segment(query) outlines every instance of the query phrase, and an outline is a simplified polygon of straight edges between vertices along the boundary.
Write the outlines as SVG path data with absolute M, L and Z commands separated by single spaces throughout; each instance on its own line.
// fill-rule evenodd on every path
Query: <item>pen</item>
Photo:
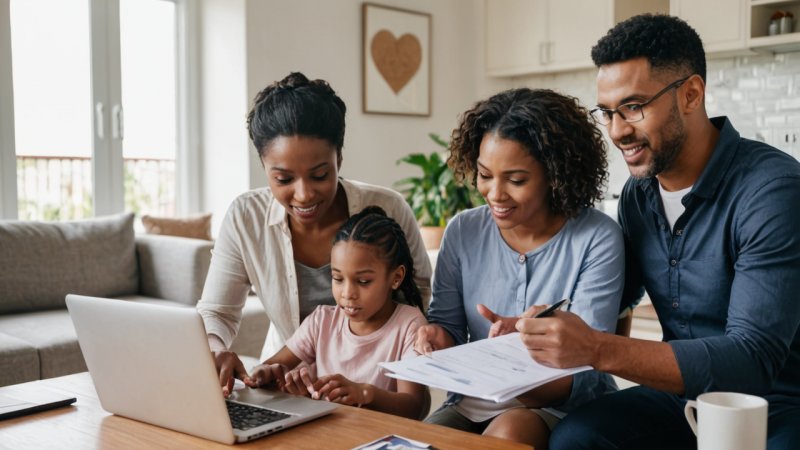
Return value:
M 566 304 L 567 306 L 571 301 L 566 298 L 559 301 L 548 307 L 534 316 L 534 318 L 538 318 L 545 317 L 552 315 L 554 311 L 558 310 L 560 308 Z

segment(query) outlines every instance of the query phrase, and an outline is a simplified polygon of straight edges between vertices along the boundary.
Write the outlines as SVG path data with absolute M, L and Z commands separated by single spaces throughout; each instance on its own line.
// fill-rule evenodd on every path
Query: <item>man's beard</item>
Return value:
M 686 132 L 680 117 L 678 110 L 677 105 L 673 103 L 669 118 L 661 136 L 665 137 L 657 153 L 651 146 L 650 148 L 653 159 L 650 165 L 642 175 L 639 176 L 633 175 L 637 178 L 649 178 L 657 175 L 672 168 L 673 163 L 679 154 L 684 142 L 686 138 Z

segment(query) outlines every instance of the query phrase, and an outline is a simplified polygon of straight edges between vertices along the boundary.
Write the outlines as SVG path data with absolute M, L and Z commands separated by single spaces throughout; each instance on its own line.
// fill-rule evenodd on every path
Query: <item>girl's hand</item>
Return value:
M 254 367 L 250 377 L 251 383 L 245 383 L 250 387 L 266 387 L 271 383 L 275 383 L 278 389 L 283 390 L 285 382 L 284 379 L 287 368 L 280 364 L 271 364 L 263 363 Z
M 321 377 L 314 383 L 314 392 L 311 398 L 318 399 L 324 399 L 331 402 L 354 406 L 359 406 L 366 405 L 372 402 L 374 396 L 372 394 L 372 386 L 368 384 L 356 383 L 349 380 L 340 374 L 334 374 Z
M 314 384 L 317 380 L 315 374 L 306 365 L 287 372 L 283 378 L 284 384 L 281 389 L 286 392 L 296 395 L 305 396 L 310 396 L 315 392 L 314 388 Z

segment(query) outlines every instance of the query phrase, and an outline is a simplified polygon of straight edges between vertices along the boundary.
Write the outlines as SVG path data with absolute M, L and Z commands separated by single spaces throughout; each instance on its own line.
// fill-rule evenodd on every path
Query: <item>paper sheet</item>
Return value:
M 433 387 L 469 396 L 500 402 L 506 401 L 545 383 L 576 373 L 591 369 L 590 365 L 567 369 L 557 369 L 544 366 L 531 359 L 517 332 L 503 336 L 477 341 L 443 350 L 433 352 L 430 357 L 424 356 L 386 363 L 378 364 L 388 371 L 387 376 L 427 385 Z

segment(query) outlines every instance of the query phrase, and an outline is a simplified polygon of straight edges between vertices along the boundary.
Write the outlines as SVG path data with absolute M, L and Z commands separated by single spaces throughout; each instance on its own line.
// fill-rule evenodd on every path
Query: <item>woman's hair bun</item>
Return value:
M 276 83 L 276 87 L 289 88 L 296 88 L 308 85 L 309 81 L 307 77 L 303 74 L 299 72 L 292 72 L 280 81 Z

